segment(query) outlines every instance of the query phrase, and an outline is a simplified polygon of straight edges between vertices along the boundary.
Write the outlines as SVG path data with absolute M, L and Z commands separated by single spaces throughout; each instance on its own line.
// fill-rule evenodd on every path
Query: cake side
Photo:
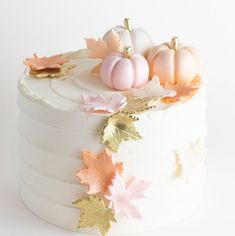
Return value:
M 168 42 L 158 45 L 153 45 L 152 39 L 145 30 L 132 27 L 131 20 L 126 18 L 123 26 L 113 27 L 99 39 L 86 38 L 87 49 L 46 57 L 40 57 L 35 54 L 30 58 L 25 58 L 24 63 L 27 67 L 18 84 L 19 91 L 18 102 L 20 109 L 19 123 L 21 167 L 20 176 L 22 197 L 27 207 L 36 215 L 50 223 L 71 230 L 77 230 L 88 235 L 94 234 L 111 235 L 123 235 L 147 232 L 158 227 L 165 226 L 191 215 L 201 203 L 206 172 L 205 167 L 206 150 L 204 142 L 206 134 L 206 86 L 201 74 L 201 63 L 199 55 L 195 49 L 180 42 L 179 37 L 174 37 Z
M 108 115 L 83 113 L 79 107 L 70 107 L 75 102 L 65 96 L 61 98 L 61 94 L 51 91 L 46 95 L 48 100 L 42 102 L 41 96 L 37 99 L 30 90 L 26 96 L 24 91 L 29 91 L 34 81 L 29 80 L 29 86 L 24 78 L 24 86 L 28 85 L 28 89 L 20 92 L 19 99 L 20 113 L 19 130 L 21 135 L 20 152 L 22 159 L 21 179 L 22 183 L 22 194 L 25 202 L 37 215 L 53 224 L 69 229 L 74 230 L 78 220 L 79 212 L 72 204 L 78 197 L 83 197 L 86 188 L 79 184 L 75 176 L 76 171 L 82 168 L 83 164 L 80 155 L 84 150 L 89 150 L 95 153 L 100 153 L 104 146 L 99 143 L 100 135 L 99 128 L 106 120 Z M 152 181 L 152 186 L 146 194 L 146 199 L 140 200 L 139 205 L 143 218 L 140 225 L 139 220 L 129 219 L 121 215 L 118 220 L 122 228 L 118 225 L 114 226 L 111 232 L 119 234 L 141 232 L 160 226 L 169 224 L 191 214 L 199 203 L 201 198 L 205 172 L 203 163 L 189 181 L 176 173 L 180 167 L 177 163 L 177 153 L 194 145 L 198 146 L 192 152 L 202 149 L 201 156 L 205 155 L 203 140 L 206 134 L 206 90 L 203 86 L 194 97 L 185 103 L 170 105 L 163 105 L 158 109 L 139 115 L 141 122 L 136 123 L 137 128 L 144 138 L 136 141 L 125 142 L 121 145 L 118 153 L 113 155 L 114 159 L 125 163 L 124 175 L 138 176 Z M 76 75 L 76 79 L 89 77 L 89 67 L 84 61 L 88 59 L 77 59 L 80 70 Z M 85 89 L 71 83 L 74 78 L 70 77 L 66 80 L 59 81 L 61 88 L 66 88 L 66 83 L 75 86 L 78 101 L 82 93 L 87 93 Z M 58 102 L 56 107 L 51 105 L 53 100 L 62 102 L 63 110 Z M 62 222 L 60 218 L 61 214 L 66 215 L 68 220 Z M 48 81 L 39 81 L 44 88 L 48 85 Z M 90 229 L 83 231 L 89 233 L 95 233 Z M 68 103 L 69 110 L 64 107 Z M 81 64 L 85 64 L 84 70 Z M 49 96 L 52 100 L 48 101 Z M 71 95 L 74 90 L 71 89 Z

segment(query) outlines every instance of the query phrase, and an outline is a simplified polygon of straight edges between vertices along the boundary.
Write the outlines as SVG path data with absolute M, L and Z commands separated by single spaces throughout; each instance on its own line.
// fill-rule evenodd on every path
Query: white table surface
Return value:
M 208 140 L 209 155 L 207 160 L 208 172 L 208 177 L 204 201 L 200 208 L 193 216 L 180 223 L 143 235 L 174 236 L 235 236 L 235 108 L 235 75 L 234 71 L 235 59 L 235 32 L 233 24 L 235 21 L 233 1 L 204 1 L 200 0 L 194 1 L 183 0 L 175 1 L 135 1 L 135 11 L 132 11 L 134 1 L 114 1 L 116 10 L 111 13 L 112 4 L 105 0 L 94 1 L 60 0 L 47 0 L 34 1 L 24 0 L 18 1 L 14 0 L 8 1 L 2 0 L 0 10 L 0 27 L 1 31 L 0 36 L 0 151 L 0 236 L 62 236 L 79 235 L 47 224 L 30 213 L 23 204 L 19 195 L 19 160 L 17 148 L 18 137 L 17 132 L 18 109 L 16 103 L 17 91 L 16 87 L 17 79 L 23 69 L 21 62 L 23 58 L 37 51 L 41 55 L 51 54 L 76 49 L 84 46 L 82 38 L 91 35 L 96 36 L 125 16 L 129 16 L 142 26 L 146 25 L 148 29 L 152 29 L 158 42 L 166 39 L 175 32 L 185 39 L 198 47 L 203 55 L 205 68 L 203 72 L 208 83 L 208 97 L 209 101 L 208 118 L 209 133 Z

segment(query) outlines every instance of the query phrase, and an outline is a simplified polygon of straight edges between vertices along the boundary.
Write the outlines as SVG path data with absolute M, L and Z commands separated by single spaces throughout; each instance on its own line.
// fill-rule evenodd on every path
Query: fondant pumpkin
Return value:
M 195 79 L 195 77 L 200 75 L 200 60 L 198 54 L 194 48 L 186 46 L 179 44 L 179 39 L 176 37 L 172 37 L 171 43 L 167 43 L 154 47 L 149 53 L 147 59 L 149 64 L 150 70 L 150 79 L 155 75 L 159 77 L 161 83 L 164 84 L 166 83 L 175 84 L 179 82 L 190 82 Z
M 124 26 L 117 26 L 111 29 L 112 30 L 116 31 L 119 35 L 122 41 L 123 45 L 123 47 L 132 47 L 132 48 L 135 53 L 139 53 L 143 55 L 143 56 L 147 56 L 147 55 L 149 51 L 152 47 L 153 46 L 152 41 L 150 37 L 146 32 L 146 31 L 140 28 L 136 28 L 132 29 L 131 22 L 131 20 L 127 18 L 125 19 L 124 20 Z M 105 39 L 106 40 L 110 30 L 104 35 L 103 39 Z
M 105 84 L 111 88 L 118 90 L 127 90 L 131 88 L 138 88 L 146 84 L 148 80 L 149 72 L 149 67 L 146 59 L 142 55 L 138 54 L 132 54 L 132 49 L 129 47 L 124 47 L 124 54 L 118 53 L 113 53 L 106 57 L 103 62 L 101 68 L 101 76 L 102 80 Z

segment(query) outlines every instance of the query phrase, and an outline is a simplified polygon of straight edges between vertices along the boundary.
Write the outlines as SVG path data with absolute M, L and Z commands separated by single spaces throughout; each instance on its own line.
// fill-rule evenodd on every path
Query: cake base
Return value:
M 193 187 L 195 193 L 190 196 L 190 201 L 187 196 L 176 204 L 170 205 L 166 209 L 164 205 L 165 214 L 164 216 L 161 209 L 158 210 L 161 212 L 161 218 L 159 218 L 158 213 L 152 214 L 152 224 L 154 219 L 154 224 L 147 226 L 145 231 L 143 226 L 133 227 L 133 222 L 129 222 L 130 224 L 128 226 L 128 221 L 120 219 L 116 219 L 120 224 L 112 224 L 112 228 L 108 234 L 108 235 L 112 236 L 129 235 L 143 235 L 144 232 L 152 232 L 160 228 L 168 226 L 172 224 L 180 221 L 192 215 L 197 210 L 203 199 L 203 185 L 198 185 Z M 72 231 L 77 231 L 78 235 L 82 235 L 86 234 L 90 236 L 100 235 L 99 231 L 95 228 L 82 229 L 78 231 L 79 230 L 75 230 L 79 220 L 79 214 L 76 208 L 69 208 L 65 206 L 52 202 L 40 196 L 32 191 L 27 185 L 22 182 L 21 185 L 21 194 L 23 201 L 26 206 L 32 213 L 48 223 L 61 228 Z M 141 220 L 137 220 L 136 221 L 141 225 Z M 78 219 L 76 223 L 76 219 Z

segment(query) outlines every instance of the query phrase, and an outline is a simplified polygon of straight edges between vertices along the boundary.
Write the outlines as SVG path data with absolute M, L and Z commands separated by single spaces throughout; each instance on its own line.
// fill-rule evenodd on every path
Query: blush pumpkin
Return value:
M 146 59 L 141 55 L 136 53 L 132 54 L 132 50 L 131 47 L 125 47 L 123 53 L 113 53 L 106 57 L 103 62 L 101 68 L 101 77 L 103 82 L 109 87 L 114 89 L 123 91 L 128 90 L 132 88 L 139 88 L 143 86 L 147 83 L 149 74 L 149 67 Z

